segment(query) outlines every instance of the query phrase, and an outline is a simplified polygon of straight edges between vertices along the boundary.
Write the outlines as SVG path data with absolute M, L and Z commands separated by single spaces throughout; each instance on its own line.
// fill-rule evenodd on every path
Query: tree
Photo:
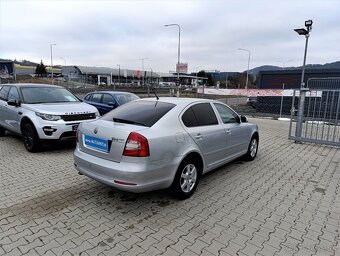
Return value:
M 38 76 L 42 76 L 46 74 L 47 73 L 46 68 L 47 67 L 43 64 L 42 59 L 40 63 L 41 64 L 37 64 L 35 72 Z
M 206 72 L 203 70 L 202 70 L 197 73 L 197 77 L 201 77 L 206 78 Z
M 205 86 L 213 86 L 214 84 L 212 74 L 208 73 L 207 73 L 203 70 L 202 70 L 198 72 L 197 75 L 199 77 L 206 78 L 208 79 L 203 82 L 207 85 Z

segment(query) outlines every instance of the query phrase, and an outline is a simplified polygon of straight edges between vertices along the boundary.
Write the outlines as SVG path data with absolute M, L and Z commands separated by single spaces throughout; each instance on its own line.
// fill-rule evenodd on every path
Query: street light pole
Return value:
M 64 66 L 66 66 L 66 59 L 62 57 L 59 58 L 62 59 L 64 62 Z
M 145 58 L 138 59 L 142 61 L 142 71 L 143 81 L 142 79 L 143 86 L 144 88 L 145 84 L 144 71 L 144 60 L 145 60 L 149 59 L 147 57 Z
M 53 84 L 53 59 L 52 48 L 55 44 L 56 46 L 55 42 L 54 44 L 50 44 L 50 49 L 51 63 L 51 80 Z
M 118 63 L 117 65 L 119 68 L 118 81 L 118 86 L 120 86 L 120 65 Z
M 291 60 L 283 61 L 275 61 L 281 63 L 282 65 L 282 69 L 285 70 L 285 64 L 291 62 L 295 60 L 293 59 L 289 59 Z
M 296 139 L 295 142 L 297 143 L 301 143 L 302 127 L 303 123 L 304 107 L 305 103 L 306 91 L 309 89 L 305 87 L 304 79 L 305 69 L 307 52 L 309 35 L 312 29 L 313 20 L 308 20 L 306 22 L 305 20 L 305 25 L 306 29 L 304 28 L 298 29 L 294 29 L 294 31 L 298 33 L 300 35 L 304 35 L 306 39 L 305 43 L 304 58 L 303 62 L 301 79 L 300 94 L 297 122 L 295 134 Z
M 180 83 L 179 72 L 180 56 L 180 44 L 181 32 L 181 28 L 179 24 L 167 24 L 163 26 L 167 27 L 172 26 L 177 26 L 178 28 L 179 35 L 178 40 L 178 55 L 177 68 L 176 66 L 177 72 L 177 80 L 178 86 L 177 97 L 179 97 L 179 91 Z
M 247 71 L 246 84 L 245 89 L 248 89 L 248 85 L 249 73 L 250 57 L 250 50 L 241 48 L 238 48 L 238 50 L 247 51 L 248 53 L 248 67 Z
M 278 120 L 281 120 L 282 116 L 282 112 L 283 104 L 284 94 L 283 96 L 284 92 L 285 84 L 284 82 L 282 85 L 282 93 L 281 97 L 280 110 L 279 118 L 281 118 Z M 282 63 L 282 70 L 285 70 L 285 64 L 294 60 L 292 59 L 287 61 L 281 62 L 283 61 L 276 61 Z
M 150 82 L 148 84 L 148 97 L 150 97 L 150 85 L 152 82 L 152 75 L 153 71 L 151 67 L 150 69 L 151 73 L 150 74 Z

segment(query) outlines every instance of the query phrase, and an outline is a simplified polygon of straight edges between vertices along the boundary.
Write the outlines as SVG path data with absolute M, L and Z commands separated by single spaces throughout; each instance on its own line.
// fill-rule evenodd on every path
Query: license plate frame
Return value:
M 87 135 L 84 135 L 84 145 L 89 148 L 99 151 L 104 152 L 108 152 L 109 148 L 109 141 L 104 139 L 99 138 Z

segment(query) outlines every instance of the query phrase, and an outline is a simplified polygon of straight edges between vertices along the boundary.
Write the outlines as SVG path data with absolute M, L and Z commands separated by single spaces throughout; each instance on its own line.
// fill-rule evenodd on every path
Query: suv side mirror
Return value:
M 11 99 L 7 101 L 7 104 L 11 106 L 19 107 L 21 104 L 21 102 L 14 99 Z
M 246 123 L 244 122 L 248 122 L 246 117 L 242 115 L 239 117 L 241 118 L 241 122 Z

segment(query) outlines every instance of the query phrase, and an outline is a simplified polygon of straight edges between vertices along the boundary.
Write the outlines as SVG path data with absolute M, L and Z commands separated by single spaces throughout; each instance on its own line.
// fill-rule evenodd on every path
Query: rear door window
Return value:
M 151 127 L 169 111 L 175 106 L 175 104 L 157 101 L 137 101 L 128 103 L 121 106 L 108 113 L 101 118 L 104 120 L 123 123 L 139 125 L 149 127 Z
M 182 116 L 182 120 L 185 126 L 187 127 L 206 126 L 213 125 L 217 125 L 218 121 L 214 111 L 210 103 L 199 103 L 192 106 L 188 109 L 185 112 Z
M 102 103 L 105 104 L 111 103 L 115 103 L 115 100 L 114 100 L 112 95 L 108 94 L 104 93 L 106 94 L 103 94 Z
M 96 103 L 100 103 L 101 102 L 102 94 L 98 93 L 96 93 L 92 94 L 92 96 L 91 101 Z
M 2 100 L 7 101 L 8 97 L 8 95 L 10 88 L 9 86 L 3 86 L 0 90 L 0 100 Z
M 194 127 L 198 126 L 197 120 L 194 113 L 192 109 L 192 107 L 190 107 L 190 108 L 186 110 L 184 114 L 182 116 L 182 120 L 185 126 L 188 127 Z

